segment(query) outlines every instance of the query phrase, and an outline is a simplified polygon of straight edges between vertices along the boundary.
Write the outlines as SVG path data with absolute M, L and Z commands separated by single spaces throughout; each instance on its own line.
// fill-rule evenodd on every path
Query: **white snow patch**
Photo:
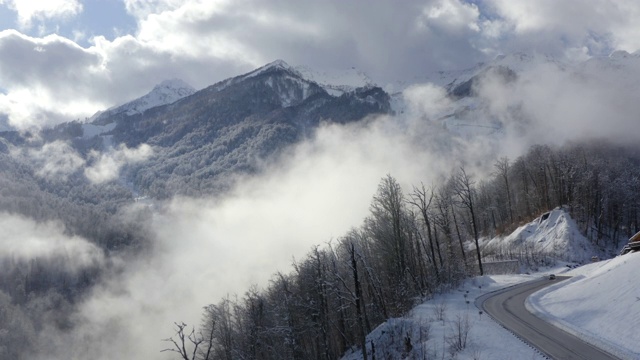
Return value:
M 330 95 L 336 97 L 340 96 L 346 93 L 352 92 L 357 88 L 375 86 L 375 84 L 366 73 L 354 67 L 349 69 L 329 71 L 317 71 L 305 66 L 298 66 L 294 68 L 302 77 L 317 84 L 325 90 Z
M 581 234 L 577 225 L 567 212 L 562 209 L 556 209 L 539 217 L 527 224 L 520 226 L 512 233 L 505 237 L 495 237 L 484 244 L 483 249 L 485 253 L 509 249 L 527 249 L 532 252 L 545 255 L 572 262 L 581 262 L 594 256 L 603 256 L 602 251 L 595 246 Z
M 96 136 L 109 132 L 115 128 L 116 122 L 104 125 L 86 124 L 82 124 L 83 134 L 83 138 L 87 139 Z
M 115 114 L 124 113 L 130 116 L 131 115 L 142 113 L 147 110 L 155 107 L 173 103 L 196 92 L 196 90 L 184 81 L 179 79 L 170 79 L 162 82 L 154 87 L 151 92 L 137 99 L 122 105 L 113 107 L 101 112 L 97 113 L 89 119 L 89 122 L 93 122 L 101 118 Z

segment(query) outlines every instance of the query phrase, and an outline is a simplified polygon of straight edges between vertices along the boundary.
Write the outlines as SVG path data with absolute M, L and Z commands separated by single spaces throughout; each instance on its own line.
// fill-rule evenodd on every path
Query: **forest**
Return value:
M 580 226 L 586 237 L 599 247 L 618 250 L 623 240 L 639 230 L 638 200 L 640 183 L 640 153 L 637 146 L 622 146 L 603 141 L 590 141 L 557 146 L 534 145 L 526 154 L 515 159 L 501 158 L 494 162 L 490 176 L 482 178 L 468 172 L 463 166 L 437 184 L 419 184 L 406 191 L 391 174 L 382 178 L 370 205 L 370 214 L 361 224 L 339 238 L 313 247 L 304 258 L 294 260 L 291 273 L 274 273 L 270 282 L 264 289 L 254 285 L 242 295 L 230 295 L 204 308 L 200 324 L 174 323 L 165 342 L 165 350 L 184 360 L 207 359 L 335 359 L 352 347 L 360 347 L 366 360 L 365 336 L 388 318 L 400 317 L 417 304 L 435 294 L 448 291 L 468 277 L 483 274 L 483 262 L 488 257 L 517 260 L 531 268 L 560 259 L 561 254 L 530 254 L 531 249 L 500 249 L 500 253 L 484 253 L 480 245 L 482 239 L 508 234 L 517 227 L 556 207 L 565 207 Z M 410 337 L 397 340 L 410 343 Z

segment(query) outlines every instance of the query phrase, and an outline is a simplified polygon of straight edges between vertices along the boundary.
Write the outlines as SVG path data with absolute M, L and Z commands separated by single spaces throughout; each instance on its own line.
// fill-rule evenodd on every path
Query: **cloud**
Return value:
M 85 165 L 85 161 L 68 143 L 61 141 L 56 141 L 46 144 L 39 148 L 34 148 L 21 151 L 14 149 L 11 156 L 18 157 L 22 157 L 33 163 L 36 170 L 36 175 L 43 178 L 50 178 L 65 179 L 72 174 Z
M 477 126 L 494 123 L 500 130 L 489 136 L 476 136 L 471 139 L 464 135 L 463 147 L 471 148 L 482 145 L 481 137 L 487 138 L 484 147 L 493 148 L 493 151 L 480 151 L 483 156 L 497 154 L 514 158 L 524 153 L 534 144 L 562 145 L 568 142 L 601 138 L 620 143 L 633 143 L 640 141 L 640 137 L 635 130 L 640 106 L 636 100 L 638 88 L 637 81 L 640 77 L 640 62 L 637 55 L 621 53 L 619 59 L 595 58 L 575 66 L 567 66 L 563 63 L 549 60 L 543 56 L 533 56 L 512 81 L 507 81 L 497 72 L 488 72 L 475 87 L 478 98 L 473 100 L 465 99 L 458 107 L 466 110 L 451 118 Z M 426 93 L 438 94 L 437 89 L 430 86 L 410 89 L 407 93 L 410 102 L 414 102 L 413 108 L 419 110 L 413 116 L 454 115 L 455 107 L 447 109 L 447 102 L 435 99 L 422 103 Z M 460 154 L 460 159 L 471 158 L 464 154 Z
M 142 96 L 160 82 L 168 78 L 181 78 L 198 88 L 253 69 L 280 57 L 294 65 L 305 65 L 322 71 L 341 70 L 355 66 L 383 86 L 398 81 L 410 82 L 434 71 L 465 68 L 501 53 L 527 50 L 575 60 L 608 53 L 618 48 L 632 52 L 640 47 L 640 32 L 634 22 L 640 14 L 640 5 L 630 0 L 618 1 L 596 0 L 588 7 L 578 0 L 558 1 L 491 0 L 483 3 L 459 0 L 409 0 L 399 7 L 393 2 L 381 0 L 351 3 L 335 0 L 322 1 L 300 0 L 266 1 L 126 0 L 124 6 L 137 22 L 137 31 L 109 40 L 99 34 L 90 39 L 91 47 L 82 47 L 70 40 L 55 35 L 42 38 L 29 37 L 14 31 L 0 31 L 0 82 L 6 91 L 0 95 L 0 112 L 7 115 L 12 126 L 22 129 L 90 116 L 97 111 Z
M 110 181 L 116 179 L 119 175 L 120 169 L 127 164 L 135 163 L 147 160 L 153 153 L 152 147 L 146 144 L 141 144 L 138 148 L 130 149 L 122 143 L 120 146 L 105 153 L 99 153 L 93 150 L 90 154 L 90 157 L 93 158 L 93 163 L 84 170 L 85 175 L 93 184 L 98 184 Z
M 441 28 L 448 32 L 463 32 L 467 30 L 478 32 L 480 29 L 477 23 L 480 15 L 478 8 L 475 4 L 469 4 L 455 0 L 442 0 L 433 5 L 425 7 L 423 11 L 423 15 L 419 20 L 419 26 L 424 27 L 432 26 Z
M 44 38 L 34 38 L 23 35 L 13 29 L 0 32 L 0 80 L 7 88 L 6 93 L 0 95 L 0 112 L 8 115 L 10 124 L 20 129 L 24 129 L 36 126 L 50 125 L 64 121 L 68 121 L 85 114 L 101 104 L 99 98 L 101 93 L 100 88 L 95 86 L 93 82 L 104 82 L 104 74 L 101 70 L 102 57 L 97 51 L 84 49 L 69 40 L 56 35 L 51 35 Z
M 122 144 L 117 147 L 101 153 L 93 150 L 89 153 L 89 161 L 85 160 L 81 155 L 66 142 L 57 140 L 39 147 L 22 150 L 14 148 L 10 154 L 14 157 L 20 157 L 33 164 L 37 177 L 46 178 L 66 179 L 75 172 L 82 170 L 86 178 L 94 184 L 99 184 L 114 180 L 118 177 L 121 169 L 128 164 L 133 164 L 147 160 L 153 153 L 152 147 L 146 144 L 142 144 L 136 148 L 131 149 Z
M 7 115 L 10 125 L 20 130 L 53 125 L 58 123 L 87 117 L 114 104 L 120 104 L 141 96 L 152 89 L 157 83 L 168 78 L 181 78 L 187 81 L 199 79 L 191 83 L 204 86 L 203 77 L 191 69 L 198 69 L 206 73 L 211 65 L 232 74 L 237 65 L 206 58 L 196 58 L 181 54 L 159 50 L 128 35 L 109 41 L 101 37 L 93 38 L 95 45 L 88 48 L 80 47 L 71 40 L 55 35 L 39 38 L 30 37 L 13 30 L 0 31 L 0 82 L 5 90 L 0 96 L 0 113 Z
M 61 260 L 67 271 L 73 271 L 87 267 L 92 267 L 104 263 L 104 257 L 101 249 L 80 237 L 66 235 L 62 225 L 54 222 L 38 223 L 33 220 L 10 214 L 0 213 L 0 227 L 4 230 L 0 239 L 2 245 L 0 252 L 0 260 L 12 259 L 22 261 L 28 261 L 36 259 Z
M 265 163 L 261 174 L 242 178 L 232 192 L 213 198 L 177 198 L 159 205 L 149 228 L 153 229 L 154 244 L 151 251 L 126 264 L 124 270 L 97 286 L 79 307 L 74 319 L 77 326 L 72 333 L 53 342 L 58 347 L 47 354 L 57 358 L 80 359 L 90 350 L 95 359 L 130 358 L 163 358 L 159 351 L 167 345 L 159 340 L 171 336 L 173 321 L 184 321 L 195 326 L 199 323 L 202 307 L 228 294 L 241 296 L 253 282 L 263 287 L 275 271 L 289 272 L 292 257 L 300 258 L 312 247 L 344 235 L 349 229 L 362 223 L 381 178 L 388 174 L 395 176 L 406 190 L 419 183 L 432 184 L 464 163 L 470 174 L 490 173 L 495 158 L 506 154 L 513 158 L 521 154 L 529 144 L 544 141 L 557 144 L 587 136 L 636 137 L 634 114 L 638 113 L 627 75 L 638 70 L 602 67 L 603 63 L 589 62 L 584 70 L 570 72 L 554 64 L 543 64 L 527 70 L 513 83 L 489 76 L 478 87 L 477 114 L 480 121 L 499 119 L 504 125 L 503 132 L 495 132 L 488 136 L 456 133 L 442 126 L 440 115 L 456 109 L 444 90 L 432 84 L 415 85 L 406 91 L 407 110 L 396 117 L 380 116 L 345 125 L 323 124 L 313 137 L 291 148 L 280 159 Z M 137 159 L 145 156 L 124 155 L 135 150 L 121 148 L 114 158 Z
M 242 178 L 234 189 L 225 195 L 212 198 L 178 198 L 156 206 L 157 211 L 151 225 L 155 241 L 151 251 L 128 263 L 125 271 L 94 289 L 93 293 L 80 305 L 76 319 L 78 326 L 69 337 L 60 340 L 57 358 L 80 359 L 91 349 L 94 359 L 133 358 L 163 358 L 159 351 L 167 346 L 159 340 L 172 335 L 173 321 L 184 321 L 195 326 L 199 323 L 202 307 L 215 302 L 228 294 L 242 296 L 251 284 L 265 285 L 275 271 L 290 272 L 292 257 L 301 258 L 315 245 L 320 245 L 344 235 L 354 226 L 359 226 L 369 211 L 369 205 L 381 179 L 389 173 L 396 177 L 407 188 L 421 181 L 429 183 L 456 164 L 449 156 L 451 148 L 444 148 L 442 153 L 430 155 L 431 147 L 420 135 L 430 133 L 424 130 L 416 134 L 413 130 L 421 126 L 432 127 L 428 122 L 404 120 L 383 116 L 348 125 L 324 124 L 312 138 L 292 148 L 278 160 L 265 163 L 262 175 Z
M 577 0 L 560 1 L 546 0 L 533 2 L 524 0 L 491 0 L 486 2 L 487 12 L 493 14 L 495 22 L 502 23 L 501 34 L 509 39 L 504 45 L 521 50 L 527 48 L 542 52 L 560 54 L 567 48 L 575 48 L 588 47 L 592 55 L 601 55 L 615 49 L 634 51 L 640 49 L 639 31 L 636 25 L 636 20 L 640 14 L 640 3 L 632 0 L 611 1 L 607 0 L 595 0 L 586 5 L 583 1 Z
M 0 5 L 5 4 L 11 9 L 17 12 L 19 26 L 23 29 L 27 29 L 31 28 L 34 20 L 42 20 L 54 18 L 65 18 L 72 17 L 78 14 L 82 11 L 82 4 L 77 0 L 7 0 L 5 1 L 0 1 Z

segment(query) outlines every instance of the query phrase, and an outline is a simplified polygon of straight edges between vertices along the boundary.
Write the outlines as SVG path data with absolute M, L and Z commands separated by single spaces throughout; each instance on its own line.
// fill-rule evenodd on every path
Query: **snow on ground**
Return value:
M 582 262 L 594 256 L 604 257 L 605 255 L 602 250 L 595 246 L 581 234 L 577 225 L 567 212 L 562 209 L 558 208 L 527 224 L 520 226 L 512 233 L 505 237 L 496 237 L 483 244 L 483 253 L 502 252 L 517 249 L 522 251 L 526 250 L 564 260 L 574 262 Z
M 435 297 L 417 306 L 406 317 L 391 319 L 380 325 L 367 336 L 368 352 L 371 359 L 371 343 L 374 343 L 376 359 L 456 359 L 460 360 L 473 359 L 493 359 L 497 360 L 518 359 L 546 359 L 543 355 L 517 338 L 486 315 L 479 312 L 474 303 L 475 299 L 483 294 L 540 277 L 540 275 L 492 275 L 470 279 L 457 289 Z M 461 324 L 464 329 L 467 319 L 469 324 L 466 345 L 461 351 L 454 351 L 458 331 L 454 330 Z M 342 360 L 351 360 L 362 359 L 362 353 L 358 348 L 344 356 Z
M 88 124 L 82 124 L 83 134 L 83 138 L 88 139 L 101 134 L 106 133 L 114 129 L 116 125 L 116 122 L 104 125 Z
M 331 96 L 339 96 L 345 93 L 351 92 L 358 88 L 362 87 L 375 86 L 374 82 L 370 79 L 366 73 L 355 68 L 331 71 L 317 71 L 305 66 L 298 66 L 294 69 L 305 79 L 315 82 L 328 92 Z
M 531 311 L 564 329 L 624 359 L 640 359 L 640 338 L 637 327 L 640 322 L 640 287 L 638 283 L 637 272 L 640 267 L 640 253 L 631 253 L 606 261 L 598 262 L 569 271 L 565 274 L 573 276 L 573 278 L 536 293 L 529 298 L 527 304 Z
M 124 113 L 130 116 L 135 114 L 142 113 L 147 110 L 162 105 L 170 104 L 196 92 L 196 90 L 184 81 L 179 79 L 169 79 L 162 82 L 154 87 L 150 92 L 143 96 L 134 100 L 119 106 L 115 106 L 104 111 L 97 113 L 90 118 L 88 122 L 93 123 L 114 114 Z

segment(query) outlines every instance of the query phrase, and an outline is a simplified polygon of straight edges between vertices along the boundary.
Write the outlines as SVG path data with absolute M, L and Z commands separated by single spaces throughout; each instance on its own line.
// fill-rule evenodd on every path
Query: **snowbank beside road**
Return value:
M 640 359 L 640 338 L 637 327 L 640 322 L 640 288 L 637 284 L 637 271 L 640 267 L 640 254 L 635 253 L 588 265 L 565 273 L 576 277 L 543 290 L 531 296 L 528 300 L 528 307 L 539 316 L 576 335 L 622 358 L 629 359 Z

